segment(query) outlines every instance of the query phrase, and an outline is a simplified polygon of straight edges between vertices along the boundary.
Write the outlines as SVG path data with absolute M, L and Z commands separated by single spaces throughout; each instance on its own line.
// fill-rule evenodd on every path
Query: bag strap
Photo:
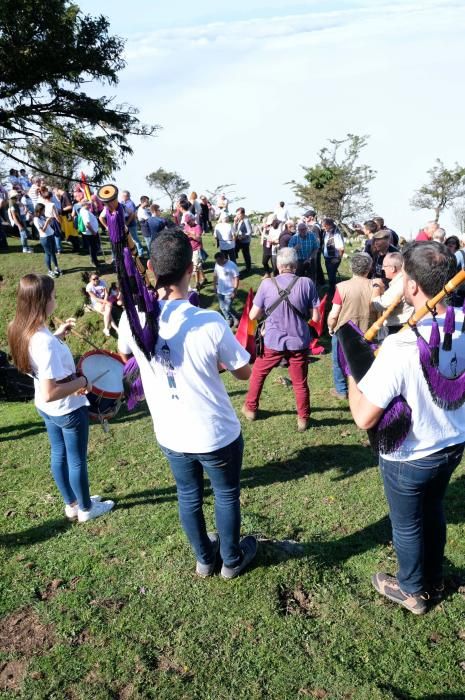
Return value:
M 278 291 L 279 297 L 269 308 L 265 310 L 265 319 L 268 318 L 281 303 L 282 301 L 286 301 L 287 305 L 296 313 L 296 315 L 304 321 L 307 322 L 307 320 L 303 314 L 292 304 L 288 298 L 292 289 L 298 280 L 299 279 L 296 275 L 294 278 L 285 289 L 279 287 L 274 277 L 271 279 L 275 286 Z

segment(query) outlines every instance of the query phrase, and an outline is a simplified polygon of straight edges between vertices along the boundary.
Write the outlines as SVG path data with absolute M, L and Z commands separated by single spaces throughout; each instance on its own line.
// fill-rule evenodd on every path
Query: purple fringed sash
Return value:
M 134 356 L 129 359 L 124 368 L 123 375 L 123 384 L 125 391 L 125 395 L 127 403 L 127 407 L 129 411 L 133 410 L 138 403 L 146 398 L 145 397 L 140 374 L 140 370 L 136 359 Z
M 379 421 L 375 427 L 367 431 L 371 446 L 375 453 L 389 454 L 398 450 L 406 439 L 411 427 L 411 421 L 412 411 L 403 396 L 396 396 L 389 404 L 384 411 Z M 338 342 L 338 363 L 345 377 L 351 376 L 351 371 L 340 342 Z M 349 321 L 350 326 L 359 334 L 363 337 L 363 333 L 353 322 Z M 374 344 L 369 344 L 374 352 L 377 346 Z
M 119 202 L 117 209 L 113 212 L 106 208 L 106 221 L 110 240 L 112 244 L 122 243 L 124 239 L 125 225 L 124 209 Z
M 419 350 L 420 362 L 424 377 L 426 381 L 434 403 L 439 407 L 448 410 L 453 410 L 458 408 L 464 404 L 465 400 L 465 372 L 462 372 L 459 376 L 450 378 L 445 376 L 440 372 L 438 367 L 432 365 L 430 347 L 424 338 L 418 333 L 417 340 L 417 346 Z

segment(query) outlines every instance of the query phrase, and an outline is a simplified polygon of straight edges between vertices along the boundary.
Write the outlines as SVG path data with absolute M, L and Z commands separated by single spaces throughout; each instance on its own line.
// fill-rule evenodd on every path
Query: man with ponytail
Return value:
M 434 308 L 427 302 L 440 293 L 456 271 L 455 257 L 443 243 L 430 241 L 413 243 L 404 248 L 404 299 L 417 312 L 424 310 L 429 312 L 422 321 L 386 338 L 373 364 L 358 385 L 349 376 L 349 404 L 358 427 L 369 429 L 376 426 L 384 411 L 395 397 L 403 396 L 411 410 L 411 426 L 406 438 L 396 449 L 388 454 L 380 454 L 380 465 L 393 531 L 393 541 L 399 568 L 396 576 L 378 572 L 372 578 L 373 587 L 383 596 L 417 614 L 426 612 L 429 604 L 440 601 L 444 592 L 443 562 L 446 539 L 446 525 L 443 502 L 450 478 L 461 460 L 465 444 L 465 355 L 464 312 L 439 302 Z
M 46 325 L 56 306 L 54 282 L 49 276 L 30 273 L 22 277 L 18 286 L 16 313 L 8 328 L 8 340 L 11 354 L 18 371 L 33 375 L 35 387 L 35 405 L 46 426 L 51 448 L 51 469 L 53 477 L 65 503 L 65 514 L 68 519 L 85 522 L 105 514 L 113 508 L 114 503 L 110 500 L 102 502 L 99 496 L 90 497 L 87 467 L 87 451 L 89 424 L 88 403 L 85 394 L 93 388 L 87 377 L 76 375 L 76 370 L 71 352 L 64 341 L 75 323 L 75 319 L 69 318 L 52 334 Z

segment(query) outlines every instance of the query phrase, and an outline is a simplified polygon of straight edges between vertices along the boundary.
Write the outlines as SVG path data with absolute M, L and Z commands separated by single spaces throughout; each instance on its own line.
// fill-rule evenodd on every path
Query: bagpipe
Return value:
M 439 369 L 440 332 L 436 318 L 437 314 L 436 307 L 459 286 L 465 282 L 465 270 L 461 270 L 448 282 L 439 293 L 428 301 L 414 313 L 399 332 L 403 332 L 410 329 L 415 333 L 421 368 L 429 389 L 433 402 L 440 407 L 449 410 L 458 409 L 465 401 L 465 373 L 452 378 L 442 375 Z M 357 383 L 365 376 L 374 361 L 378 347 L 373 341 L 384 322 L 400 302 L 403 296 L 399 296 L 364 334 L 350 321 L 339 328 L 336 334 L 338 341 L 338 361 L 344 376 L 352 376 Z M 387 406 L 376 426 L 367 431 L 373 451 L 387 454 L 398 450 L 408 435 L 411 425 L 411 410 L 403 396 L 397 396 Z M 444 322 L 444 337 L 442 349 L 447 352 L 452 350 L 452 336 L 455 329 L 455 308 L 448 305 Z M 428 314 L 432 314 L 433 319 L 429 344 L 418 331 L 417 323 Z M 462 332 L 465 332 L 465 321 L 462 326 Z

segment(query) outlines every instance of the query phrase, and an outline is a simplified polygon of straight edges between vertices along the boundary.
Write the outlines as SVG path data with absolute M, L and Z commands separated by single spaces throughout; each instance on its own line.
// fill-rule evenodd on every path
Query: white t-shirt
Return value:
M 138 347 L 131 333 L 126 313 L 122 315 L 119 325 L 118 350 L 125 354 L 133 353 L 139 365 L 145 395 L 153 421 L 156 438 L 160 445 L 177 452 L 208 453 L 226 446 L 240 435 L 240 425 L 218 371 L 219 362 L 229 370 L 236 370 L 247 364 L 250 358 L 249 354 L 236 340 L 227 324 L 217 312 L 194 307 L 186 300 L 160 301 L 159 335 L 155 355 L 150 364 Z M 145 317 L 141 312 L 140 317 L 145 324 Z
M 239 277 L 239 270 L 236 264 L 229 260 L 227 260 L 223 266 L 216 263 L 215 265 L 214 272 L 217 278 L 217 293 L 222 294 L 230 294 L 234 289 L 234 280 Z
M 35 406 L 48 415 L 55 416 L 65 415 L 83 406 L 89 405 L 86 397 L 73 395 L 54 401 L 44 401 L 40 387 L 40 381 L 46 379 L 60 380 L 73 374 L 76 370 L 72 354 L 68 346 L 51 333 L 49 329 L 42 327 L 32 336 L 29 345 L 29 353 L 34 380 L 35 390 Z
M 91 236 L 96 234 L 98 230 L 98 222 L 97 218 L 90 210 L 85 207 L 81 207 L 79 213 L 83 222 L 86 227 L 85 235 Z M 92 231 L 89 229 L 89 225 L 92 229 Z M 92 232 L 93 230 L 95 234 Z
M 214 235 L 218 239 L 219 243 L 220 250 L 230 250 L 235 248 L 235 243 L 233 229 L 231 223 L 224 222 L 216 224 Z
M 50 224 L 49 224 L 45 230 L 43 227 L 47 217 L 34 217 L 33 221 L 34 225 L 39 232 L 40 238 L 46 238 L 54 235 L 54 231 Z
M 421 369 L 415 334 L 410 329 L 387 337 L 370 369 L 357 386 L 371 403 L 385 409 L 393 398 L 402 395 L 412 410 L 412 425 L 406 439 L 398 451 L 382 456 L 388 460 L 396 460 L 409 461 L 425 457 L 451 445 L 465 442 L 465 405 L 455 410 L 440 409 L 433 401 Z M 465 370 L 465 335 L 461 333 L 463 314 L 461 310 L 456 309 L 456 327 L 452 341 L 452 351 L 446 352 L 440 349 L 439 366 L 441 373 L 448 377 L 457 376 Z M 431 319 L 426 319 L 418 324 L 418 329 L 428 343 L 431 330 Z M 440 330 L 442 347 L 444 315 L 437 317 Z
M 107 284 L 104 280 L 100 279 L 98 284 L 96 286 L 90 281 L 86 286 L 86 291 L 89 295 L 91 293 L 98 297 L 99 300 L 103 300 L 105 296 L 105 291 L 107 288 Z M 91 304 L 94 308 L 98 302 L 92 297 L 90 297 Z

